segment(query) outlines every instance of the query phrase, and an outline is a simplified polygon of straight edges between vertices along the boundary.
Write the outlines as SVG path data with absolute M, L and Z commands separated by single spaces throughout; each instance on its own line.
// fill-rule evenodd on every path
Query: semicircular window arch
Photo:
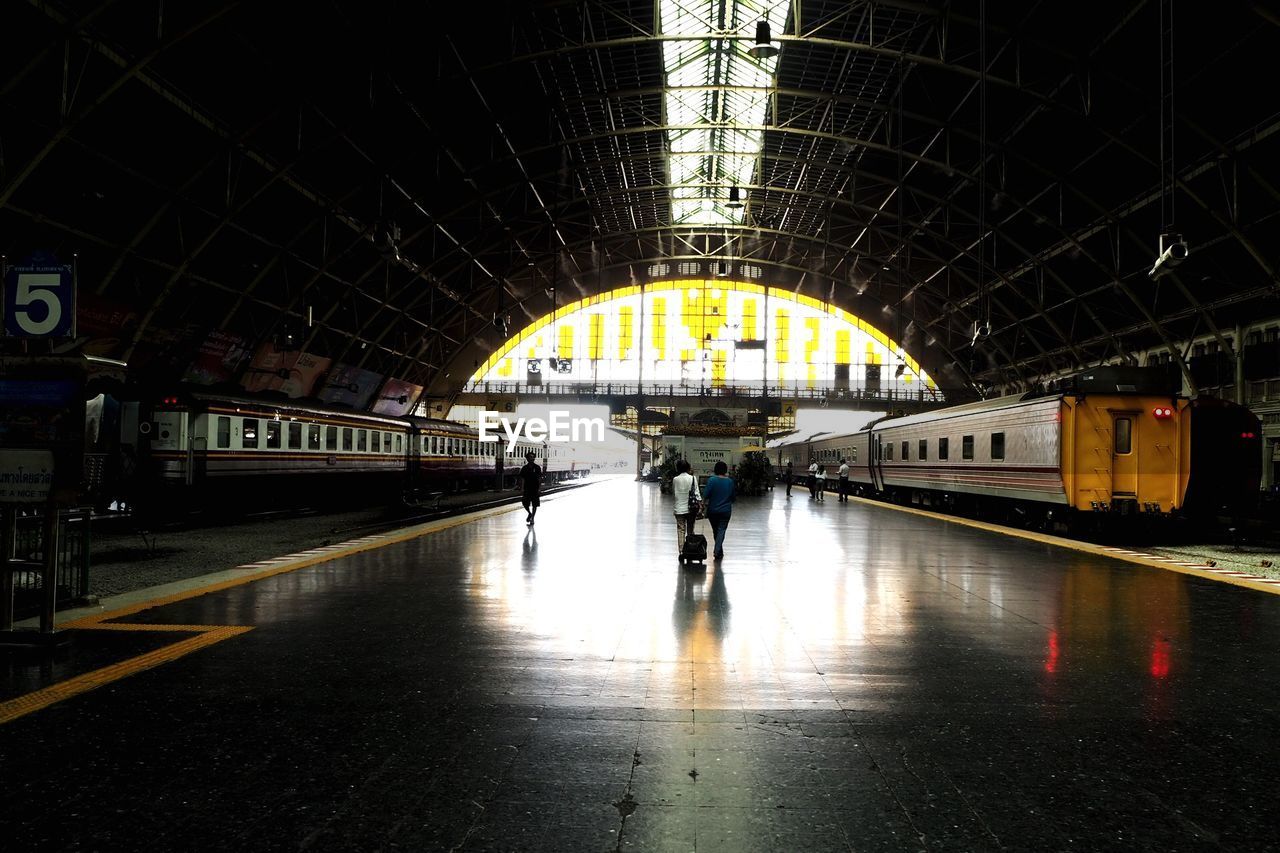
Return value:
M 676 279 L 618 289 L 572 302 L 530 323 L 497 349 L 470 378 L 468 389 L 500 392 L 566 385 L 624 392 L 642 383 L 647 392 L 671 388 L 743 391 L 756 394 L 767 385 L 771 393 L 836 391 L 877 396 L 922 395 L 929 399 L 943 399 L 935 382 L 901 346 L 868 322 L 842 309 L 813 298 L 749 282 L 693 279 Z

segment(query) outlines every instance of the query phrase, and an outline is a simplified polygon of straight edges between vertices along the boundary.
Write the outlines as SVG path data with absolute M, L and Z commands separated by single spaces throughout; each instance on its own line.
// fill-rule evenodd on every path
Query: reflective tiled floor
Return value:
M 719 569 L 679 570 L 669 501 L 652 486 L 616 480 L 546 502 L 532 532 L 519 511 L 147 612 L 130 622 L 257 626 L 251 632 L 0 727 L 0 834 L 6 849 L 447 850 L 586 851 L 1264 849 L 1280 847 L 1276 708 L 1280 691 L 1280 597 L 1013 539 L 864 504 L 811 503 L 803 491 L 739 500 Z

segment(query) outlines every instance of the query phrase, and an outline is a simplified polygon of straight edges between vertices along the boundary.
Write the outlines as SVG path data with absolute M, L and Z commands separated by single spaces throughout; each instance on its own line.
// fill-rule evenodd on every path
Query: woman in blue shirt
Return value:
M 723 543 L 725 534 L 731 515 L 733 503 L 735 499 L 735 485 L 733 480 L 727 476 L 728 468 L 725 462 L 719 460 L 714 467 L 714 474 L 708 480 L 705 487 L 706 515 L 713 529 L 714 535 L 714 558 L 719 559 L 723 558 Z

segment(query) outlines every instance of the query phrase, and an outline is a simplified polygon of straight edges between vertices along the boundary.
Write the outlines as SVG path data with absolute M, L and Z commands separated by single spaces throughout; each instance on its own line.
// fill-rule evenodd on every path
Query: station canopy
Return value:
M 1121 0 L 1108 4 L 823 0 L 568 0 L 457 4 L 373 0 L 290 3 L 52 0 L 0 4 L 0 250 L 12 265 L 39 253 L 76 266 L 78 341 L 59 345 L 129 362 L 131 375 L 162 384 L 225 386 L 395 412 L 421 397 L 448 401 L 474 379 L 528 371 L 527 354 L 503 347 L 524 328 L 555 329 L 542 361 L 557 356 L 564 319 L 599 295 L 661 283 L 725 281 L 732 307 L 754 287 L 797 305 L 791 329 L 819 303 L 824 344 L 815 364 L 722 342 L 653 364 L 653 372 L 710 382 L 757 382 L 750 360 L 791 382 L 858 371 L 883 337 L 884 382 L 933 383 L 948 398 L 1022 388 L 1105 361 L 1186 363 L 1188 340 L 1213 340 L 1229 353 L 1280 316 L 1280 92 L 1273 84 L 1280 18 L 1268 3 L 1218 4 L 1210 11 L 1168 0 Z M 576 329 L 568 376 L 587 378 L 590 321 Z M 1162 247 L 1185 242 L 1187 258 L 1150 273 Z M 618 328 L 629 297 L 609 297 L 605 323 Z M 849 365 L 834 334 L 848 314 Z

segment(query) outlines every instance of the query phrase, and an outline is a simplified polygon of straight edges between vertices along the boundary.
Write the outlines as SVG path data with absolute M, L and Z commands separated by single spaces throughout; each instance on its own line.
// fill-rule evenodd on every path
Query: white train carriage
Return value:
M 127 490 L 129 502 L 161 510 L 198 507 L 236 509 L 276 507 L 316 503 L 390 503 L 422 491 L 460 491 L 494 486 L 499 453 L 503 463 L 503 486 L 512 488 L 526 452 L 533 451 L 548 483 L 586 475 L 592 466 L 580 458 L 582 449 L 573 445 L 521 441 L 513 448 L 481 442 L 476 429 L 460 423 L 434 419 L 393 417 L 325 409 L 291 402 L 220 396 L 198 392 L 164 398 L 147 412 L 139 411 L 122 430 L 136 436 L 137 471 Z
M 551 482 L 586 475 L 588 468 L 577 465 L 573 446 L 519 440 L 509 450 L 505 441 L 496 444 L 480 441 L 478 431 L 470 426 L 447 420 L 415 418 L 413 422 L 416 437 L 409 469 L 417 471 L 418 488 L 433 488 L 458 491 L 473 487 L 491 486 L 496 476 L 498 456 L 502 456 L 504 488 L 513 488 L 517 472 L 525 463 L 525 453 L 535 453 L 535 462 L 544 469 L 544 481 Z
M 292 404 L 240 398 L 217 397 L 198 393 L 164 399 L 154 410 L 151 419 L 139 425 L 148 442 L 149 479 L 161 487 L 185 486 L 216 493 L 234 484 L 275 480 L 275 484 L 313 482 L 317 478 L 350 480 L 393 480 L 403 475 L 408 433 L 406 421 L 356 413 L 341 413 Z
M 855 482 L 866 483 L 878 491 L 892 489 L 955 492 L 1056 504 L 1069 503 L 1061 467 L 1061 398 L 1056 396 L 1024 401 L 1017 397 L 982 401 L 937 412 L 920 414 L 886 421 L 870 430 L 870 451 L 862 450 L 868 462 L 850 465 L 859 474 Z M 856 456 L 860 445 L 852 445 Z
M 874 423 L 856 433 L 815 436 L 777 448 L 781 465 L 790 458 L 799 474 L 813 461 L 826 466 L 829 478 L 842 458 L 848 461 L 853 488 L 866 494 L 886 494 L 924 504 L 952 504 L 960 500 L 1005 499 L 1019 507 L 1048 513 L 1056 508 L 1162 514 L 1182 508 L 1189 476 L 1190 420 L 1187 399 L 1127 389 L 1098 392 L 1084 390 L 993 399 Z

